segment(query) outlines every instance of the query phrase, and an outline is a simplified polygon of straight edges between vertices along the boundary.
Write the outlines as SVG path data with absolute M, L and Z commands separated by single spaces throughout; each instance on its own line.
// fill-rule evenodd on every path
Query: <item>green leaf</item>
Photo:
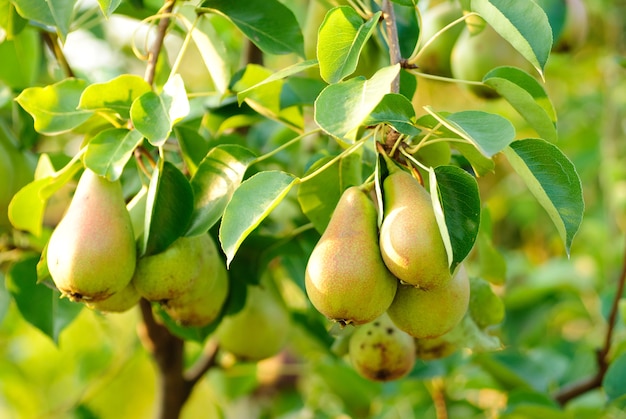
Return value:
M 418 135 L 421 131 L 414 126 L 415 112 L 411 101 L 401 94 L 394 93 L 390 93 L 385 96 L 362 124 L 368 126 L 384 123 L 388 124 L 400 133 L 412 136 Z
M 139 146 L 144 137 L 136 130 L 129 130 L 125 128 L 114 128 L 101 131 L 94 137 L 89 142 L 84 158 L 85 165 L 100 176 L 105 176 L 108 180 L 113 181 L 119 179 L 127 162 L 132 156 L 134 149 Z
M 98 0 L 98 3 L 105 17 L 109 18 L 117 8 L 121 4 L 122 0 Z
M 505 98 L 542 138 L 552 142 L 557 141 L 556 113 L 552 103 L 545 90 L 537 80 L 519 68 L 513 67 L 498 67 L 485 75 L 483 82 L 494 89 L 501 96 Z
M 170 244 L 183 235 L 187 228 L 193 211 L 193 192 L 187 179 L 174 164 L 168 161 L 160 160 L 159 164 L 153 173 L 147 195 L 144 235 L 141 252 L 142 256 L 147 256 L 164 251 Z
M 301 183 L 298 188 L 297 198 L 303 212 L 312 223 L 320 234 L 324 232 L 338 201 L 343 191 L 351 186 L 362 184 L 362 157 L 360 153 L 351 153 L 339 159 L 332 165 L 313 177 Z M 313 173 L 336 156 L 327 156 L 316 161 L 305 174 Z
M 626 380 L 623 379 L 626 377 L 626 353 L 623 353 L 611 362 L 602 383 L 605 392 L 608 398 L 609 403 L 614 403 L 618 402 L 621 408 L 626 407 Z
M 146 93 L 151 91 L 150 85 L 140 76 L 128 74 L 124 74 L 106 82 L 100 83 L 95 83 L 86 87 L 81 96 L 78 109 L 85 110 L 110 112 L 118 114 L 125 119 L 130 118 L 130 109 L 135 99 Z
M 77 109 L 81 96 L 87 84 L 84 80 L 69 78 L 55 84 L 44 87 L 33 87 L 25 89 L 15 100 L 34 118 L 34 127 L 39 133 L 52 135 L 69 131 L 87 121 L 93 113 L 92 111 Z
M 200 135 L 197 130 L 183 125 L 174 127 L 174 133 L 182 151 L 182 156 L 186 165 L 189 169 L 189 173 L 193 176 L 197 172 L 199 164 L 206 155 L 209 147 L 205 138 Z
M 249 0 L 242 2 L 227 0 L 205 0 L 201 5 L 200 10 L 221 14 L 229 19 L 256 45 L 265 53 L 276 55 L 294 53 L 304 58 L 304 40 L 296 18 L 290 9 L 277 0 Z
M 375 13 L 366 23 L 353 8 L 348 6 L 338 6 L 328 11 L 319 29 L 317 45 L 317 56 L 319 63 L 321 77 L 328 83 L 336 83 L 353 73 L 356 69 L 361 52 L 365 44 L 374 31 L 382 12 Z
M 21 16 L 27 19 L 35 21 L 44 25 L 56 27 L 58 33 L 63 43 L 66 37 L 69 32 L 74 12 L 74 7 L 78 0 L 12 0 L 16 8 Z
M 481 207 L 478 185 L 476 179 L 458 166 L 437 166 L 434 170 L 436 181 L 438 197 L 442 207 L 446 225 L 452 248 L 452 256 L 451 271 L 455 270 L 458 265 L 464 260 L 472 249 L 479 231 Z
M 27 27 L 11 39 L 7 39 L 0 43 L 0 62 L 12 64 L 0 66 L 0 81 L 15 90 L 21 90 L 33 85 L 41 69 L 42 47 L 39 32 L 33 28 Z
M 444 117 L 427 108 L 427 111 L 444 126 L 458 135 L 474 144 L 485 156 L 490 157 L 501 151 L 513 141 L 515 137 L 515 129 L 509 120 L 496 114 L 489 113 L 481 111 L 463 111 L 451 114 Z
M 231 263 L 239 247 L 244 240 L 269 214 L 283 199 L 297 180 L 293 175 L 279 171 L 265 171 L 256 174 L 243 182 L 233 195 L 224 212 L 219 234 L 221 244 L 227 258 L 227 267 Z
M 163 86 L 163 90 L 160 96 L 167 112 L 170 123 L 170 130 L 178 122 L 187 116 L 190 111 L 190 105 L 187 98 L 187 94 L 182 77 L 178 74 L 174 74 Z
M 198 170 L 191 180 L 191 185 L 194 195 L 194 211 L 186 235 L 190 236 L 204 233 L 214 225 L 222 215 L 233 194 L 241 183 L 248 167 L 255 159 L 255 154 L 242 146 L 225 144 L 212 148 L 199 165 Z
M 555 225 L 565 245 L 568 256 L 572 241 L 582 221 L 584 210 L 584 205 L 581 182 L 574 166 L 568 158 L 555 146 L 542 139 L 526 139 L 513 142 L 504 152 L 511 165 L 526 183 L 530 190 L 547 212 Z
M 171 124 L 166 106 L 160 96 L 150 91 L 145 93 L 135 100 L 132 105 L 130 111 L 131 120 L 135 128 L 154 146 L 160 146 L 166 141 L 170 133 L 171 128 Z
M 78 160 L 72 164 L 65 167 L 54 175 L 35 180 L 27 184 L 14 195 L 9 205 L 8 212 L 9 218 L 14 227 L 19 230 L 27 231 L 37 237 L 41 237 L 44 213 L 48 199 L 64 185 L 82 168 L 82 164 Z
M 15 263 L 8 272 L 6 278 L 6 287 L 15 301 L 18 308 L 24 319 L 50 337 L 57 344 L 61 331 L 70 324 L 83 308 L 81 304 L 75 303 L 66 298 L 61 298 L 61 293 L 41 283 L 37 283 L 37 264 L 40 259 L 36 256 L 31 256 Z
M 553 41 L 551 28 L 547 16 L 541 7 L 533 1 L 505 0 L 472 0 L 471 4 L 472 10 L 476 12 L 531 63 L 543 77 L 543 71 L 549 56 Z
M 398 75 L 400 66 L 396 65 L 379 69 L 369 80 L 359 77 L 342 82 L 330 85 L 322 91 L 315 102 L 314 117 L 317 124 L 327 133 L 337 138 L 351 142 L 356 139 L 357 130 L 386 94 L 391 92 L 391 84 Z
M 23 31 L 27 23 L 27 20 L 23 19 L 17 12 L 13 3 L 12 0 L 0 0 L 0 28 L 4 29 L 6 36 L 5 40 L 11 41 L 17 35 Z M 36 31 L 31 29 L 31 33 Z

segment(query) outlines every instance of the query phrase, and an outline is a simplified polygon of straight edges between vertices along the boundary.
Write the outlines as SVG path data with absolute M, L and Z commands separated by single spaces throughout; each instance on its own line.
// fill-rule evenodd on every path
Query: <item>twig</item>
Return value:
M 383 0 L 382 5 L 383 16 L 385 23 L 387 37 L 390 57 L 391 64 L 394 65 L 402 62 L 401 51 L 400 51 L 398 35 L 395 14 L 393 7 L 393 5 L 390 0 Z M 392 83 L 391 91 L 395 94 L 399 92 L 400 83 L 399 74 Z
M 151 85 L 153 84 L 155 75 L 157 62 L 170 21 L 169 15 L 172 11 L 175 4 L 175 0 L 168 0 L 164 6 L 162 13 L 164 17 L 160 19 L 157 29 L 156 37 L 148 53 L 148 61 L 144 78 Z
M 596 374 L 581 381 L 573 384 L 562 389 L 554 395 L 554 399 L 562 406 L 576 397 L 601 386 L 607 370 L 609 366 L 608 355 L 610 351 L 619 307 L 619 302 L 624 291 L 626 280 L 626 247 L 622 266 L 622 270 L 619 277 L 616 292 L 612 304 L 610 313 L 608 319 L 607 331 L 605 337 L 603 346 L 597 353 L 597 359 L 598 369 Z
M 41 31 L 41 35 L 47 46 L 55 57 L 59 65 L 68 78 L 72 78 L 76 76 L 69 64 L 61 48 L 58 43 L 58 35 L 45 31 Z

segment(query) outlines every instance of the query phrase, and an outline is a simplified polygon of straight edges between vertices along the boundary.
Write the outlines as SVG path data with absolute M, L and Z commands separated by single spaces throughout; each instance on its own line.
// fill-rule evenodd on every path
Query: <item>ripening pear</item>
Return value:
M 133 283 L 141 295 L 149 301 L 162 302 L 179 297 L 192 287 L 193 283 L 200 274 L 202 268 L 199 262 L 207 251 L 216 253 L 215 246 L 211 238 L 206 234 L 188 237 L 180 237 L 163 251 L 159 253 L 139 258 L 133 279 Z
M 427 73 L 447 77 L 451 77 L 450 58 L 450 54 L 453 47 L 464 26 L 461 24 L 457 24 L 443 32 L 427 46 L 420 54 L 420 58 L 417 62 L 419 70 Z M 420 33 L 422 47 L 433 38 L 442 29 L 463 15 L 462 8 L 456 3 L 446 1 L 427 9 L 422 15 Z
M 91 309 L 103 312 L 107 312 L 120 313 L 131 309 L 140 301 L 141 297 L 131 282 L 123 289 L 103 300 L 90 302 L 85 300 L 85 305 Z
M 325 231 L 312 252 L 306 267 L 305 278 L 306 291 L 311 302 L 318 311 L 330 319 L 341 323 L 358 325 L 372 321 L 381 315 L 389 306 L 395 295 L 398 281 L 388 270 L 382 260 L 378 244 L 377 213 L 374 205 L 366 193 L 355 185 L 345 190 L 340 199 Z
M 408 284 L 424 289 L 436 288 L 447 284 L 451 277 L 449 270 L 447 255 L 434 212 L 429 194 L 412 175 L 404 171 L 398 169 L 387 176 L 383 183 L 384 207 L 384 216 L 380 231 L 380 249 L 385 265 L 396 277 Z
M 455 342 L 447 338 L 449 334 L 449 332 L 441 336 L 433 338 L 427 338 L 415 339 L 416 357 L 421 360 L 432 360 L 444 358 L 450 356 L 459 349 L 459 345 Z
M 409 373 L 413 368 L 415 361 L 415 349 L 414 338 L 401 330 L 392 322 L 385 312 L 382 316 L 372 322 L 359 326 L 350 338 L 349 351 L 350 359 L 356 371 L 365 378 L 377 381 L 388 381 L 398 379 Z
M 183 326 L 201 327 L 211 323 L 218 317 L 227 298 L 229 289 L 229 283 L 228 274 L 224 263 L 218 253 L 214 240 L 207 234 L 203 234 L 200 243 L 202 243 L 200 257 L 191 263 L 196 264 L 199 268 L 198 276 L 193 281 L 191 286 L 182 294 L 176 297 L 165 301 L 163 307 L 170 317 Z
M 444 335 L 460 322 L 468 309 L 470 293 L 470 286 L 469 279 L 464 267 L 461 265 L 450 282 L 440 287 L 428 290 L 421 289 L 407 284 L 403 284 L 399 286 L 394 300 L 387 312 L 392 321 L 402 330 L 416 338 L 432 338 Z
M 290 318 L 287 310 L 278 299 L 269 289 L 262 285 L 249 287 L 244 307 L 237 313 L 223 318 L 216 332 L 217 337 L 222 348 L 243 360 L 254 361 L 270 357 L 279 353 L 286 343 L 290 328 Z
M 112 182 L 86 168 L 79 180 L 75 193 L 66 213 L 53 232 L 47 246 L 47 263 L 50 274 L 56 286 L 63 294 L 76 301 L 96 301 L 103 300 L 120 291 L 128 285 L 134 273 L 136 262 L 136 251 L 134 235 L 129 214 L 126 208 L 119 180 Z

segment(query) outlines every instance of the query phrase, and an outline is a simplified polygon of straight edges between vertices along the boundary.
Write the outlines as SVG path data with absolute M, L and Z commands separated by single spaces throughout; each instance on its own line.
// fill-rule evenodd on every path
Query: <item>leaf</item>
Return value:
M 37 265 L 39 258 L 35 256 L 31 256 L 15 263 L 10 269 L 6 277 L 6 287 L 12 296 L 23 318 L 51 338 L 57 344 L 61 331 L 70 324 L 82 309 L 83 305 L 72 302 L 66 298 L 61 298 L 61 293 L 41 283 L 37 283 Z
M 141 252 L 141 256 L 147 256 L 164 251 L 170 244 L 183 235 L 187 228 L 193 211 L 193 192 L 187 179 L 174 164 L 168 161 L 160 160 L 159 164 L 153 173 L 147 195 L 144 235 Z
M 117 8 L 121 4 L 122 0 L 98 0 L 98 3 L 103 13 L 106 18 L 109 18 Z
M 471 4 L 472 10 L 476 12 L 531 63 L 543 77 L 543 71 L 549 56 L 553 41 L 551 28 L 547 17 L 542 8 L 533 1 L 505 0 L 472 0 Z
M 165 84 L 161 94 L 161 98 L 169 117 L 170 124 L 170 128 L 189 114 L 190 110 L 190 106 L 182 77 L 178 74 L 174 74 Z
M 83 92 L 77 109 L 85 110 L 110 112 L 118 114 L 125 119 L 130 119 L 130 109 L 132 104 L 137 98 L 146 93 L 151 91 L 150 85 L 140 76 L 128 74 L 124 74 L 106 82 L 100 83 L 95 83 L 86 87 Z
M 85 165 L 100 176 L 105 176 L 108 180 L 113 181 L 119 179 L 127 162 L 132 156 L 134 150 L 141 144 L 143 137 L 137 130 L 129 130 L 125 128 L 113 128 L 101 131 L 89 141 L 84 158 Z
M 27 231 L 37 237 L 41 237 L 44 213 L 48 199 L 64 185 L 82 168 L 82 164 L 78 160 L 72 164 L 65 167 L 54 175 L 35 180 L 27 184 L 14 195 L 8 207 L 8 214 L 11 222 L 16 229 Z
M 605 375 L 602 384 L 605 392 L 608 398 L 609 403 L 619 402 L 620 408 L 626 406 L 626 380 L 623 379 L 626 377 L 626 353 L 623 353 L 611 362 Z
M 445 165 L 434 168 L 434 174 L 436 178 L 437 194 L 442 206 L 445 222 L 450 239 L 453 257 L 450 268 L 452 272 L 464 260 L 472 249 L 479 231 L 481 207 L 478 185 L 475 178 L 459 167 Z
M 193 176 L 197 172 L 199 164 L 206 155 L 208 151 L 208 145 L 206 140 L 197 132 L 199 131 L 186 126 L 181 125 L 174 127 L 174 133 L 182 151 L 182 156 L 186 165 L 189 169 L 189 173 Z
M 403 95 L 395 93 L 390 93 L 384 96 L 384 97 L 363 123 L 365 126 L 377 125 L 383 123 L 389 124 L 397 131 L 403 134 L 414 136 L 418 135 L 421 131 L 414 126 L 415 112 L 412 103 Z
M 159 95 L 151 91 L 145 93 L 135 100 L 132 105 L 130 111 L 131 120 L 135 128 L 154 146 L 160 146 L 167 140 L 172 126 L 169 117 L 168 111 L 165 104 Z
M 90 110 L 77 110 L 81 95 L 87 84 L 84 80 L 69 78 L 55 84 L 44 87 L 33 87 L 23 90 L 16 100 L 34 119 L 34 127 L 39 133 L 53 135 L 69 131 L 85 122 L 94 113 Z
M 244 240 L 269 214 L 283 199 L 297 180 L 293 175 L 279 171 L 265 171 L 256 174 L 243 182 L 233 195 L 224 212 L 219 234 L 221 244 L 227 258 L 227 267 L 231 263 L 239 247 Z
M 314 118 L 317 124 L 327 133 L 342 140 L 354 141 L 359 127 L 376 107 L 386 94 L 391 92 L 391 84 L 399 72 L 399 64 L 379 69 L 369 80 L 359 77 L 342 82 L 330 85 L 322 91 L 315 102 L 314 111 Z
M 362 184 L 362 167 L 361 163 L 362 157 L 359 153 L 351 153 L 339 159 L 332 165 L 313 177 L 301 183 L 298 187 L 297 198 L 303 212 L 312 223 L 320 234 L 324 232 L 334 210 L 344 190 L 351 186 Z M 328 156 L 318 160 L 307 170 L 306 175 L 312 173 L 334 158 L 336 156 Z
M 265 53 L 278 55 L 294 53 L 304 58 L 304 40 L 299 25 L 292 11 L 277 0 L 249 0 L 242 2 L 227 0 L 205 0 L 201 5 L 200 10 L 221 14 L 229 19 L 256 45 Z
M 16 8 L 21 16 L 27 19 L 35 21 L 44 25 L 56 27 L 58 33 L 62 41 L 65 42 L 65 39 L 70 30 L 70 26 L 74 12 L 74 7 L 78 0 L 12 0 Z
M 317 45 L 317 56 L 319 63 L 321 77 L 330 84 L 339 82 L 356 70 L 360 54 L 365 44 L 374 31 L 381 15 L 380 11 L 374 14 L 366 23 L 353 8 L 348 6 L 338 6 L 328 11 L 319 29 Z
M 526 139 L 513 142 L 504 152 L 511 165 L 526 183 L 530 190 L 547 212 L 555 225 L 565 245 L 567 253 L 569 254 L 572 241 L 582 221 L 584 210 L 584 205 L 581 182 L 574 166 L 568 158 L 555 146 L 542 139 Z
M 191 236 L 204 233 L 214 225 L 222 215 L 235 190 L 239 187 L 248 167 L 255 159 L 254 153 L 243 147 L 236 145 L 223 144 L 211 149 L 200 164 L 196 173 L 191 180 L 191 185 L 194 195 L 194 210 L 189 227 L 185 235 Z
M 537 80 L 519 68 L 513 67 L 499 67 L 487 73 L 482 82 L 491 87 L 501 96 L 505 98 L 542 138 L 552 142 L 557 141 L 556 113 L 551 101 L 545 90 Z
M 34 85 L 41 69 L 42 50 L 40 37 L 38 31 L 31 27 L 23 29 L 20 33 L 15 35 L 10 39 L 6 39 L 0 43 L 0 62 L 11 63 L 10 65 L 4 65 L 0 66 L 0 81 L 15 90 L 22 90 Z

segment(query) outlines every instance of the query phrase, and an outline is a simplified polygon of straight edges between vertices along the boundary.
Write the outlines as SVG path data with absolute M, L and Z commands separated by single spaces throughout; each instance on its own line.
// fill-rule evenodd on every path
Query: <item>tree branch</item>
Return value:
M 401 63 L 402 59 L 400 49 L 395 14 L 393 7 L 393 5 L 390 0 L 383 0 L 382 5 L 383 16 L 385 23 L 388 44 L 390 57 L 390 61 L 392 65 L 399 63 Z M 392 83 L 391 91 L 394 93 L 398 93 L 400 80 L 398 74 Z
M 58 42 L 58 35 L 45 31 L 41 31 L 41 36 L 49 49 L 55 57 L 59 65 L 67 77 L 75 77 L 75 74 L 69 64 Z
M 153 84 L 156 70 L 156 66 L 163 44 L 164 38 L 166 34 L 170 21 L 169 15 L 172 11 L 175 4 L 175 0 L 167 0 L 163 8 L 162 13 L 164 17 L 160 19 L 157 29 L 156 37 L 148 53 L 148 61 L 144 78 L 151 85 Z
M 562 389 L 554 395 L 554 399 L 562 406 L 574 398 L 596 388 L 601 386 L 607 370 L 609 366 L 608 355 L 610 351 L 619 307 L 619 302 L 624 291 L 626 280 L 626 246 L 625 253 L 623 258 L 622 269 L 618 280 L 617 287 L 607 322 L 607 331 L 605 337 L 603 346 L 597 353 L 597 359 L 598 369 L 595 375 L 573 384 Z

